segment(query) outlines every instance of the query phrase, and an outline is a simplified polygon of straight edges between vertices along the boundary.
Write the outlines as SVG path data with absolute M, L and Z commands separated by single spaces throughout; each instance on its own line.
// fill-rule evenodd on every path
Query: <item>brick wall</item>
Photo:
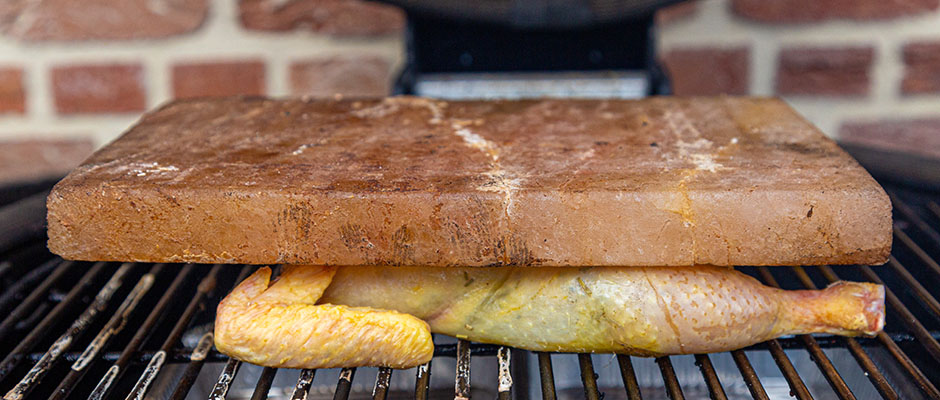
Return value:
M 724 93 L 781 96 L 829 135 L 849 141 L 924 154 L 940 155 L 940 12 L 938 0 L 700 0 L 672 7 L 660 15 L 660 56 L 674 77 L 676 93 L 690 95 Z
M 10 0 L 0 5 L 0 149 L 15 149 L 10 143 L 47 144 L 52 147 L 79 143 L 84 151 L 107 142 L 129 126 L 143 112 L 176 97 L 242 94 L 332 96 L 338 93 L 354 96 L 386 94 L 397 66 L 401 64 L 403 15 L 392 7 L 352 0 Z M 734 94 L 781 95 L 828 134 L 867 143 L 877 143 L 923 152 L 940 153 L 940 59 L 940 0 L 700 0 L 672 7 L 659 15 L 661 58 L 673 75 L 677 94 Z
M 36 169 L 54 174 L 74 164 L 83 157 L 52 157 L 62 160 L 62 168 L 49 168 L 50 160 L 33 157 L 5 157 L 3 153 L 22 153 L 22 147 L 38 153 L 43 145 L 49 149 L 46 154 L 65 154 L 62 146 L 71 146 L 86 155 L 93 146 L 101 146 L 127 128 L 145 111 L 174 98 L 212 95 L 263 94 L 275 96 L 302 95 L 330 97 L 337 93 L 362 96 L 387 94 L 395 68 L 401 63 L 403 14 L 393 7 L 352 0 L 40 0 L 31 1 L 5 0 L 0 3 L 0 161 L 0 169 L 9 170 L 17 163 L 19 171 L 31 169 L 21 165 L 36 159 Z M 0 172 L 0 185 L 17 177 Z

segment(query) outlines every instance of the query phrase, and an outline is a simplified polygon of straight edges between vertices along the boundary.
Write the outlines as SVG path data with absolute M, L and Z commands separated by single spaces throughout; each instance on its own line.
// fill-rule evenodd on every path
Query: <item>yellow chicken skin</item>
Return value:
M 286 268 L 280 281 L 292 283 L 294 293 L 308 291 L 321 296 L 314 307 L 307 296 L 297 305 L 305 310 L 337 304 L 396 311 L 427 321 L 431 331 L 485 343 L 502 344 L 535 351 L 598 352 L 646 356 L 716 352 L 736 349 L 787 334 L 826 333 L 852 336 L 879 332 L 884 324 L 884 289 L 879 284 L 839 282 L 823 290 L 787 291 L 764 286 L 751 277 L 729 268 L 708 266 L 647 268 L 615 267 L 567 268 L 512 268 L 347 267 L 337 268 L 305 266 Z M 324 365 L 300 361 L 331 359 L 329 366 L 356 366 L 347 360 L 364 360 L 354 352 L 338 354 L 336 348 L 351 341 L 381 365 L 408 367 L 422 363 L 415 357 L 405 362 L 403 355 L 421 353 L 413 348 L 419 341 L 382 342 L 373 338 L 379 334 L 372 330 L 358 332 L 334 328 L 338 322 L 352 317 L 339 312 L 333 314 L 295 311 L 290 313 L 264 314 L 261 309 L 237 323 L 222 314 L 247 314 L 251 301 L 232 298 L 242 290 L 243 283 L 220 305 L 219 320 L 216 325 L 216 346 L 224 353 L 243 360 L 268 366 L 318 368 Z M 413 326 L 391 318 L 405 318 L 404 314 L 390 314 L 384 326 L 389 336 L 412 335 Z M 269 289 L 263 295 L 284 302 L 295 298 L 280 297 Z M 332 276 L 331 282 L 319 277 L 316 284 L 301 276 Z M 303 336 L 303 340 L 283 337 L 285 331 Z M 288 347 L 271 346 L 271 340 Z M 431 349 L 422 347 L 430 358 Z M 344 312 L 361 309 L 348 307 Z
M 343 305 L 315 304 L 332 278 L 335 269 L 321 267 L 287 266 L 278 280 L 269 286 L 271 270 L 265 266 L 243 281 L 219 304 L 215 326 L 215 344 L 218 350 L 237 359 L 260 365 L 290 368 L 320 368 L 374 366 L 406 368 L 422 364 L 430 360 L 433 354 L 433 344 L 428 324 L 410 315 L 365 307 L 350 307 Z

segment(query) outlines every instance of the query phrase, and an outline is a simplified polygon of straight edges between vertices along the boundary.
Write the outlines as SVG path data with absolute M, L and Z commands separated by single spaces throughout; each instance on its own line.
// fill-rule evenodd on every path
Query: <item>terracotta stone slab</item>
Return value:
M 891 243 L 891 207 L 885 192 L 853 159 L 778 99 L 720 98 L 653 98 L 636 101 L 565 100 L 475 102 L 441 102 L 418 98 L 330 102 L 293 100 L 227 99 L 177 101 L 149 114 L 123 136 L 93 156 L 56 186 L 48 201 L 49 248 L 66 259 L 195 262 L 432 265 L 724 265 L 871 264 L 885 262 Z

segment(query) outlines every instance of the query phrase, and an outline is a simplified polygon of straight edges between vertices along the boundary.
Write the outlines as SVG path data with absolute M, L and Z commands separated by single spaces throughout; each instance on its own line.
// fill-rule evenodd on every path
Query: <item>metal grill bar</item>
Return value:
M 888 350 L 909 374 L 920 386 L 929 395 L 934 398 L 940 398 L 940 393 L 900 349 L 895 342 L 888 337 L 884 332 L 879 332 L 878 339 Z M 852 341 L 856 343 L 849 343 L 850 350 L 866 371 L 870 368 L 874 369 L 878 373 L 869 375 L 874 385 L 885 398 L 898 398 L 897 394 L 884 377 L 875 367 L 873 362 L 861 348 L 856 341 Z M 832 268 L 825 266 L 820 269 L 824 277 L 831 283 L 841 280 Z M 861 361 L 859 355 L 865 355 Z
M 373 391 L 373 400 L 385 400 L 387 396 L 391 378 L 393 371 L 391 368 L 383 367 L 378 371 Z
M 510 348 L 506 347 L 500 347 L 497 354 L 498 364 L 498 386 L 497 390 L 498 396 L 498 400 L 509 400 L 513 382 L 511 372 L 510 363 L 511 357 L 510 352 Z
M 894 210 L 900 212 L 906 220 L 912 223 L 931 238 L 936 244 L 940 244 L 940 234 L 932 228 L 907 204 L 904 202 L 896 195 L 890 191 L 888 193 L 894 206 Z M 940 208 L 933 201 L 929 201 L 927 206 L 940 220 Z
M 163 270 L 165 264 L 157 264 L 152 266 L 150 271 L 139 279 L 136 285 L 127 296 L 113 316 L 84 351 L 81 357 L 74 363 L 70 372 L 57 388 L 52 400 L 60 400 L 68 395 L 77 383 L 84 375 L 92 364 L 97 361 L 97 354 L 105 349 L 108 344 L 127 324 L 128 319 L 135 310 L 140 301 L 152 286 L 156 276 Z M 112 365 L 101 379 L 89 398 L 91 400 L 98 400 L 104 397 L 110 386 L 118 377 L 120 370 L 116 365 Z
M 929 201 L 927 204 L 927 208 L 939 219 L 940 219 L 940 206 L 938 206 L 938 204 L 933 201 Z
M 221 373 L 218 380 L 209 396 L 209 400 L 224 400 L 236 375 L 241 366 L 242 362 L 231 358 L 226 364 Z
M 705 354 L 695 354 L 695 362 L 702 374 L 709 392 L 710 398 L 714 400 L 727 400 L 727 397 L 709 357 Z
M 277 368 L 268 367 L 264 367 L 251 396 L 251 400 L 266 400 L 274 379 L 277 372 Z M 351 381 L 352 378 L 348 379 Z M 339 391 L 338 387 L 337 391 Z
M 141 398 L 146 392 L 150 384 L 160 371 L 165 361 L 167 354 L 171 352 L 172 348 L 181 338 L 186 328 L 189 324 L 209 292 L 215 288 L 221 265 L 216 264 L 200 282 L 195 293 L 174 326 L 171 332 L 164 341 L 159 350 L 149 362 L 144 372 L 139 378 L 132 391 L 128 396 L 128 399 L 137 398 Z
M 543 400 L 555 400 L 556 398 L 554 378 L 552 363 L 551 358 L 551 353 L 539 352 L 537 354 L 539 364 L 541 391 Z
M 48 277 L 49 271 L 56 267 L 59 259 L 55 258 L 45 262 L 29 272 L 22 278 L 18 280 L 0 295 L 0 310 L 8 310 L 18 299 L 22 298 L 24 293 L 36 283 L 45 277 Z M 8 262 L 6 265 L 11 266 Z
M 597 376 L 594 371 L 593 364 L 590 354 L 583 353 L 579 353 L 578 358 L 583 386 L 584 390 L 585 398 L 589 400 L 599 400 L 600 396 L 596 381 Z
M 468 400 L 470 397 L 470 361 L 471 355 L 469 342 L 463 339 L 459 339 L 456 346 L 456 356 L 457 360 L 456 364 L 455 383 L 455 400 Z
M 103 387 L 101 393 L 101 398 L 106 398 L 112 389 L 112 384 L 120 379 L 129 364 L 134 353 L 138 351 L 142 346 L 144 341 L 154 327 L 163 317 L 172 299 L 176 296 L 185 280 L 193 272 L 193 265 L 189 264 L 184 266 L 174 279 L 169 287 L 127 345 L 126 345 L 119 358 L 111 367 L 108 371 L 115 370 L 112 383 Z M 167 354 L 158 352 L 152 360 L 156 364 L 162 364 Z M 51 400 L 62 400 L 60 398 Z
M 660 357 L 655 360 L 659 367 L 665 384 L 667 394 L 671 400 L 684 400 L 684 395 L 669 357 Z
M 886 302 L 899 314 L 899 318 L 903 323 L 919 341 L 919 342 L 936 361 L 940 362 L 940 345 L 931 335 L 921 323 L 897 297 L 889 287 L 885 286 Z M 884 283 L 870 267 L 865 266 L 860 269 L 867 279 L 879 284 L 884 285 Z
M 802 379 L 792 364 L 791 360 L 786 355 L 778 340 L 773 339 L 767 342 L 770 351 L 775 362 L 787 381 L 792 393 L 800 400 L 809 399 L 813 398 Z M 781 286 L 766 267 L 759 267 L 758 271 L 761 278 L 767 285 L 778 288 Z
M 35 312 L 37 305 L 41 302 L 51 289 L 70 269 L 75 264 L 71 261 L 65 261 L 60 258 L 56 258 L 46 262 L 54 266 L 58 265 L 53 272 L 18 305 L 0 324 L 0 343 L 7 339 L 8 335 L 16 324 L 25 320 L 28 312 Z M 11 300 L 15 298 L 12 295 L 13 291 L 9 290 L 4 295 L 8 295 Z M 39 270 L 45 269 L 44 266 L 39 266 Z
M 901 229 L 896 224 L 893 228 L 895 237 L 918 257 L 934 274 L 940 275 L 940 265 L 935 261 Z
M 427 400 L 429 396 L 431 365 L 431 361 L 428 362 L 417 367 L 416 375 L 415 394 L 415 400 Z
M 888 350 L 891 354 L 914 380 L 919 387 L 933 399 L 940 399 L 940 391 L 923 374 L 920 370 L 887 334 L 883 332 L 879 332 L 877 336 L 879 340 Z
M 105 263 L 96 263 L 82 278 L 79 282 L 68 294 L 65 299 L 56 306 L 52 310 L 0 363 L 0 381 L 3 381 L 38 343 L 42 336 L 52 328 L 54 324 L 63 319 L 69 309 L 76 306 L 84 292 L 91 287 L 96 279 L 103 271 Z M 73 338 L 81 334 L 92 321 L 99 311 L 104 309 L 114 292 L 120 285 L 130 264 L 125 264 L 118 270 L 101 290 L 92 303 L 72 324 L 67 331 L 46 353 L 44 357 L 49 365 L 53 363 L 56 357 L 66 350 L 71 343 Z M 46 370 L 42 367 L 35 368 L 23 378 L 28 382 L 22 382 L 28 385 Z M 44 361 L 40 360 L 37 365 Z
M 830 385 L 842 399 L 855 399 L 854 395 L 834 366 L 829 358 L 827 357 L 813 337 L 808 335 L 799 335 L 799 337 L 805 344 L 813 359 L 826 378 Z M 791 269 L 805 288 L 809 289 L 818 289 L 802 267 L 792 267 Z
M 291 400 L 305 400 L 307 397 L 315 376 L 316 370 L 310 369 L 303 369 L 300 374 L 300 376 L 290 397 Z
M 908 287 L 920 300 L 936 318 L 940 318 L 940 302 L 937 301 L 935 297 L 931 295 L 927 289 L 920 284 L 909 272 L 905 267 L 892 256 L 890 256 L 888 264 L 909 287 Z
M 627 394 L 628 400 L 641 400 L 642 398 L 639 386 L 633 366 L 630 357 L 625 355 L 617 355 L 618 362 L 622 380 Z
M 731 352 L 734 361 L 741 373 L 746 385 L 750 392 L 753 398 L 760 400 L 769 400 L 765 390 L 751 364 L 743 350 L 736 350 Z
M 778 340 L 771 340 L 767 342 L 769 350 L 775 362 L 787 381 L 791 391 L 796 398 L 800 400 L 811 400 L 813 397 L 808 390 L 803 381 L 789 359 L 786 355 Z
M 205 361 L 206 355 L 212 347 L 213 343 L 213 334 L 210 332 L 203 335 L 194 349 L 190 357 L 190 361 L 187 365 L 182 376 L 170 397 L 171 400 L 184 400 L 198 376 Z M 229 389 L 225 386 L 225 392 Z M 237 365 L 234 367 L 237 369 Z M 224 393 L 221 395 L 224 397 Z
M 352 386 L 352 382 L 355 376 L 356 368 L 343 368 L 340 373 L 333 399 L 336 400 L 346 400 L 348 397 Z

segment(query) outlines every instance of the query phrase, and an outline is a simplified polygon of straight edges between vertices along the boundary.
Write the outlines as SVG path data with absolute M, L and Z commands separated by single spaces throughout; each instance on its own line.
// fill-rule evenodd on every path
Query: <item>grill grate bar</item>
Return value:
M 940 234 L 918 215 L 911 206 L 904 202 L 898 197 L 894 193 L 888 192 L 888 196 L 891 197 L 891 202 L 894 206 L 894 210 L 900 212 L 904 217 L 908 221 L 914 224 L 919 229 L 932 238 L 936 243 L 940 244 Z M 932 203 L 932 201 L 927 206 L 928 209 Z M 940 214 L 938 214 L 937 218 L 940 218 Z
M 26 319 L 28 312 L 35 312 L 37 306 L 46 296 L 53 285 L 57 283 L 74 264 L 72 261 L 65 261 L 60 258 L 56 258 L 47 262 L 58 266 L 55 270 L 16 307 L 0 324 L 0 342 L 3 342 L 16 324 Z M 12 291 L 7 291 L 5 295 L 12 293 Z M 44 269 L 41 265 L 38 269 Z M 11 300 L 15 297 L 10 296 Z
M 936 275 L 940 276 L 940 265 L 934 260 L 902 230 L 896 225 L 893 228 L 895 237 L 910 250 Z
M 183 312 L 178 319 L 171 332 L 164 341 L 160 349 L 150 361 L 129 395 L 128 400 L 135 398 L 142 398 L 148 388 L 150 383 L 159 373 L 163 365 L 168 354 L 172 351 L 172 347 L 180 340 L 186 328 L 207 295 L 215 286 L 221 265 L 216 263 L 212 268 L 207 276 L 202 279 L 199 284 L 196 292 Z
M 581 375 L 586 400 L 599 400 L 600 396 L 596 381 L 597 377 L 594 371 L 591 355 L 586 353 L 579 353 L 578 357 Z
M 890 192 L 888 192 L 895 210 L 900 212 L 905 217 L 907 221 L 911 222 L 932 239 L 934 243 L 940 245 L 940 234 L 935 230 L 914 211 L 909 205 L 902 201 L 897 196 Z M 926 207 L 934 212 L 940 219 L 940 208 L 931 200 Z
M 639 386 L 633 365 L 630 357 L 626 355 L 618 354 L 617 357 L 622 380 L 626 391 L 628 400 L 642 400 L 642 398 Z
M 156 276 L 163 270 L 165 264 L 155 264 L 145 275 L 140 278 L 135 286 L 127 296 L 112 317 L 87 347 L 80 358 L 73 364 L 71 370 L 54 392 L 51 400 L 60 400 L 67 396 L 96 360 L 98 353 L 104 350 L 113 338 L 125 327 L 130 316 L 135 310 L 140 301 L 146 294 L 152 286 Z M 117 379 L 120 372 L 120 367 L 112 365 L 98 383 L 89 399 L 101 399 L 109 390 L 110 385 Z
M 429 397 L 429 393 L 431 369 L 431 361 L 418 366 L 416 374 L 415 395 L 415 400 L 427 400 Z
M 455 392 L 455 400 L 466 400 L 470 398 L 470 358 L 471 360 L 470 344 L 467 340 L 459 339 L 456 346 L 456 355 Z
M 290 397 L 291 400 L 305 400 L 307 397 L 315 376 L 316 370 L 312 369 L 302 369 L 298 380 Z
M 49 276 L 49 271 L 58 265 L 58 258 L 49 260 L 33 269 L 0 294 L 0 310 L 7 310 L 22 297 L 23 293 L 28 290 L 35 283 Z M 5 262 L 7 270 L 12 269 L 12 263 Z
M 796 397 L 801 400 L 813 398 L 805 384 L 789 358 L 785 353 L 780 343 L 777 339 L 772 339 L 766 342 L 773 358 L 775 362 L 787 381 L 791 390 Z M 761 278 L 767 285 L 778 288 L 781 286 L 766 267 L 759 267 L 758 271 Z
M 936 318 L 940 319 L 940 302 L 933 296 L 913 277 L 905 267 L 892 256 L 890 256 L 888 265 L 895 271 L 914 293 Z
M 334 394 L 333 400 L 346 400 L 348 398 L 356 372 L 356 368 L 343 368 L 340 373 Z
M 856 340 L 846 340 L 850 351 L 856 359 L 860 366 L 865 370 L 866 374 L 875 387 L 884 398 L 891 399 L 896 399 L 899 397 L 895 390 L 891 387 L 885 378 L 877 368 L 874 363 Z M 819 269 L 825 278 L 831 283 L 841 280 L 832 268 L 828 266 L 824 266 Z M 890 344 L 900 352 L 895 343 L 889 340 Z M 884 332 L 880 332 L 878 336 L 888 336 Z M 920 374 L 919 369 L 916 373 Z M 899 358 L 898 361 L 903 361 Z
M 241 366 L 242 362 L 234 359 L 229 359 L 219 376 L 217 383 L 214 386 L 208 397 L 211 400 L 224 400 L 236 375 Z
M 217 263 L 200 282 L 195 293 L 174 327 L 161 346 L 162 351 L 169 353 L 175 344 L 179 342 L 189 324 L 211 291 L 216 287 L 218 280 L 218 275 L 223 265 Z
M 209 396 L 209 400 L 224 400 L 231 384 L 241 365 L 241 361 L 233 359 L 229 359 L 222 371 L 212 391 Z M 244 265 L 235 281 L 236 285 L 247 278 L 252 269 L 249 265 Z M 204 362 L 204 356 L 201 360 L 194 360 L 195 364 L 191 361 L 190 366 L 194 368 L 197 375 Z M 183 400 L 191 387 L 191 382 L 178 399 L 174 397 L 173 400 Z M 304 377 L 303 371 L 300 378 Z M 313 373 L 311 371 L 311 382 Z M 211 335 L 207 337 L 211 340 Z M 203 339 L 207 338 L 204 334 Z M 299 388 L 300 382 L 297 383 Z
M 883 332 L 879 332 L 877 336 L 878 340 L 886 347 L 889 352 L 917 383 L 922 390 L 934 399 L 940 399 L 940 392 L 920 370 L 913 362 L 887 334 Z
M 877 367 L 864 351 L 860 344 L 855 341 L 846 341 L 850 352 L 859 364 L 866 372 L 865 374 L 876 388 L 883 398 L 892 400 L 900 398 L 898 394 L 889 384 L 885 378 L 880 372 L 876 373 L 871 373 L 867 371 L 878 371 Z
M 927 208 L 939 219 L 940 219 L 940 206 L 938 206 L 938 204 L 933 201 L 929 201 L 927 204 Z M 937 240 L 940 241 L 940 239 Z
M 892 290 L 885 285 L 885 293 L 888 304 L 899 314 L 899 318 L 902 322 L 911 332 L 916 337 L 920 343 L 936 361 L 940 362 L 940 345 L 931 335 L 926 329 L 892 291 Z M 870 267 L 862 266 L 861 270 L 868 280 L 883 285 L 885 284 Z
M 79 282 L 57 306 L 0 362 L 0 381 L 3 381 L 26 356 L 27 352 L 37 345 L 43 335 L 49 332 L 55 323 L 62 319 L 67 310 L 78 302 L 85 291 L 93 285 L 93 281 L 101 274 L 104 268 L 105 263 L 96 263 L 82 278 Z M 17 386 L 24 385 L 31 385 L 31 381 L 38 380 L 54 362 L 61 353 L 67 350 L 73 339 L 83 333 L 87 327 L 95 318 L 99 312 L 99 308 L 103 310 L 110 298 L 120 285 L 124 274 L 129 268 L 130 264 L 124 264 L 118 271 L 99 292 L 92 303 L 71 325 L 34 366 Z M 14 388 L 11 392 L 18 390 Z
M 750 392 L 753 398 L 760 400 L 770 400 L 754 369 L 743 350 L 736 350 L 731 352 L 733 360 L 741 373 L 746 385 Z
M 171 332 L 165 340 L 160 349 L 150 361 L 130 393 L 127 397 L 127 400 L 135 399 L 139 400 L 143 398 L 151 383 L 159 373 L 164 363 L 168 353 L 172 350 L 172 346 L 181 338 L 183 332 L 190 322 L 206 294 L 215 285 L 215 281 L 220 265 L 216 264 L 209 273 L 200 283 L 195 294 L 180 317 L 178 319 Z M 183 268 L 192 268 L 191 264 Z M 175 283 L 170 285 L 172 289 Z M 188 270 L 183 273 L 188 274 Z M 166 294 L 163 298 L 168 298 Z M 174 290 L 168 290 L 169 293 Z M 161 306 L 158 304 L 157 309 Z
M 381 367 L 378 371 L 373 391 L 373 400 L 386 400 L 388 393 L 391 378 L 393 371 L 391 368 L 385 367 Z
M 699 368 L 705 380 L 709 393 L 711 399 L 716 400 L 727 400 L 727 397 L 716 372 L 709 357 L 705 354 L 695 354 L 695 363 Z
M 545 400 L 555 400 L 556 396 L 553 369 L 551 358 L 551 353 L 541 352 L 537 352 L 540 375 L 542 399 Z
M 804 342 L 812 358 L 826 378 L 830 385 L 842 399 L 855 399 L 854 395 L 834 366 L 831 361 L 822 350 L 815 339 L 809 335 L 799 335 L 798 337 Z M 818 289 L 802 267 L 792 267 L 791 269 L 805 288 L 809 289 Z M 854 340 L 849 338 L 848 340 Z
M 277 372 L 277 368 L 268 367 L 264 367 L 251 396 L 251 400 L 266 400 L 274 379 Z
M 513 383 L 510 366 L 511 355 L 510 354 L 510 348 L 506 347 L 500 347 L 497 355 L 498 363 L 498 400 L 509 400 L 510 398 L 512 385 Z
M 787 381 L 791 391 L 798 400 L 811 400 L 813 397 L 805 385 L 802 379 L 790 360 L 786 355 L 778 340 L 771 340 L 767 342 L 769 350 L 775 362 Z
M 176 387 L 170 397 L 170 400 L 184 400 L 189 392 L 200 372 L 202 367 L 205 363 L 206 357 L 213 344 L 213 334 L 207 331 L 200 339 L 190 356 L 190 361 L 187 365 L 185 370 Z
M 684 395 L 682 391 L 670 359 L 667 357 L 659 357 L 654 360 L 659 366 L 664 382 L 668 397 L 672 400 L 684 400 Z
M 162 320 L 170 303 L 181 289 L 183 283 L 193 271 L 194 267 L 192 264 L 187 264 L 180 270 L 163 295 L 123 350 L 119 358 L 111 367 L 116 371 L 112 382 L 117 382 L 121 377 L 130 363 L 133 356 L 142 346 L 144 342 L 156 324 Z M 167 353 L 159 350 L 151 361 L 152 366 L 149 370 L 154 370 L 157 364 L 162 365 Z M 101 398 L 107 397 L 113 387 L 109 385 L 103 388 Z M 140 385 L 144 385 L 147 380 L 146 373 L 137 380 Z

